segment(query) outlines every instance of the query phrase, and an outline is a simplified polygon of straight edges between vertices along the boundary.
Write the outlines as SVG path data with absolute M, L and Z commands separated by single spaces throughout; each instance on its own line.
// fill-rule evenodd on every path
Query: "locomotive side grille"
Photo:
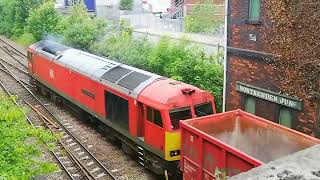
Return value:
M 113 83 L 117 82 L 118 80 L 130 72 L 132 71 L 130 70 L 129 69 L 118 66 L 110 70 L 103 74 L 101 78 L 104 79 Z
M 146 75 L 138 72 L 133 72 L 131 73 L 119 81 L 118 84 L 119 85 L 130 90 L 134 90 L 137 87 L 142 83 L 148 80 L 151 76 Z

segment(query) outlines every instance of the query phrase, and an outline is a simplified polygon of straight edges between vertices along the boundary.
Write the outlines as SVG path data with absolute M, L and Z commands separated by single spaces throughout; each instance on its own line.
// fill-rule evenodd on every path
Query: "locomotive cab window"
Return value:
M 171 110 L 170 113 L 171 124 L 173 129 L 178 129 L 179 127 L 179 121 L 182 120 L 191 119 L 192 117 L 191 108 L 189 107 L 184 107 L 186 108 L 182 108 Z
M 163 127 L 162 119 L 160 111 L 157 110 L 150 107 L 147 107 L 147 120 L 155 124 L 160 127 Z
M 207 103 L 195 105 L 194 110 L 195 108 L 195 114 L 198 118 L 199 117 L 205 116 L 213 114 L 213 112 L 212 103 L 210 102 Z

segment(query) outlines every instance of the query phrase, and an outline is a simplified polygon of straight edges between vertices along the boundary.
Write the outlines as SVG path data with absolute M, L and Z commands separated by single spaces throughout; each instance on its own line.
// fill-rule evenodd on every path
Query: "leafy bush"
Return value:
M 44 0 L 1 0 L 0 3 L 0 33 L 8 36 L 13 37 L 11 36 L 17 37 L 21 36 L 24 32 L 24 28 L 26 25 L 26 20 L 29 16 L 30 10 L 35 9 L 41 5 L 42 3 L 43 5 Z
M 56 27 L 60 19 L 60 17 L 54 7 L 54 4 L 51 2 L 48 3 L 45 3 L 38 8 L 31 11 L 30 15 L 27 20 L 27 31 L 33 34 L 34 38 L 37 40 L 41 40 L 44 35 L 52 34 L 58 31 Z
M 120 0 L 119 9 L 122 10 L 132 10 L 133 6 L 133 0 Z
M 26 33 L 22 34 L 18 39 L 17 37 L 17 42 L 25 46 L 27 46 L 36 42 L 37 41 L 31 33 Z
M 152 50 L 152 44 L 145 39 L 135 39 L 129 34 L 124 33 L 120 35 L 112 35 L 109 37 L 103 42 L 94 48 L 99 54 L 103 55 L 120 62 L 143 69 L 148 70 L 148 63 Z
M 213 93 L 215 97 L 218 111 L 221 111 L 222 103 L 223 81 L 223 67 L 220 62 L 222 54 L 220 53 L 210 56 L 206 55 L 202 49 L 194 45 L 189 41 L 185 39 L 177 41 L 169 40 L 171 39 L 163 37 L 157 45 L 153 45 L 145 39 L 134 39 L 131 34 L 125 31 L 117 35 L 115 33 L 105 41 L 92 47 L 97 52 L 101 55 L 103 55 L 120 62 L 126 64 L 149 71 L 187 83 L 194 85 L 198 87 L 209 91 Z
M 217 31 L 223 23 L 217 19 L 214 15 L 215 14 L 217 13 L 217 6 L 213 5 L 212 3 L 206 2 L 203 4 L 198 3 L 194 6 L 191 14 L 186 16 L 185 28 L 187 32 L 202 33 L 213 33 Z
M 197 46 L 193 45 L 190 41 L 183 39 L 177 42 L 165 38 L 160 41 L 158 45 L 154 50 L 150 60 L 149 66 L 152 71 L 165 76 L 187 83 L 212 92 L 215 97 L 218 111 L 221 111 L 222 105 L 223 81 L 223 66 L 219 62 L 222 54 L 218 54 L 211 56 L 207 56 L 203 50 Z
M 40 160 L 38 159 L 44 155 L 41 152 L 45 146 L 44 142 L 50 143 L 54 142 L 54 137 L 48 132 L 42 129 L 36 129 L 29 125 L 20 109 L 14 105 L 10 98 L 6 98 L 0 91 L 0 135 L 1 139 L 0 148 L 0 179 L 31 179 L 34 175 L 47 174 L 53 172 L 59 169 L 57 165 Z
M 94 19 L 92 19 L 88 13 L 84 4 L 83 3 L 79 3 L 72 7 L 70 14 L 62 19 L 59 23 L 58 26 L 59 31 L 63 34 L 65 39 L 65 43 L 66 43 L 72 46 L 82 49 L 89 49 L 89 48 L 97 38 L 103 34 L 105 26 L 106 26 L 106 21 Z
M 16 1 L 14 0 L 1 0 L 0 3 L 0 33 L 8 36 L 12 36 L 13 34 L 14 24 L 15 20 L 15 16 L 16 10 L 15 12 L 16 5 Z

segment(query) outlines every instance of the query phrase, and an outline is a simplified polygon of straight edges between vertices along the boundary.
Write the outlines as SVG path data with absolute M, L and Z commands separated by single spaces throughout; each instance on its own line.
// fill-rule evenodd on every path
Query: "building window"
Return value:
M 256 101 L 254 97 L 249 96 L 246 98 L 245 105 L 245 111 L 251 113 L 251 114 L 255 114 L 256 108 L 255 110 L 256 105 Z
M 154 109 L 149 107 L 147 107 L 147 120 L 155 124 L 160 127 L 163 127 L 162 119 L 160 111 Z
M 260 20 L 261 8 L 261 0 L 250 0 L 249 11 L 249 20 L 252 21 L 258 21 Z
M 286 127 L 291 128 L 292 128 L 292 118 L 291 114 L 289 110 L 285 108 L 281 108 L 283 109 L 280 109 L 279 118 L 279 124 Z

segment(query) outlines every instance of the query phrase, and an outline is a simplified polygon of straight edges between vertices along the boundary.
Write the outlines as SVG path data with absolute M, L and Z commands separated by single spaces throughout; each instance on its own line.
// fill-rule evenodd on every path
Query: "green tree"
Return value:
M 56 32 L 57 32 L 57 25 L 60 19 L 60 17 L 54 7 L 54 3 L 52 2 L 47 2 L 49 3 L 45 3 L 38 8 L 31 11 L 30 15 L 27 20 L 27 31 L 33 34 L 34 38 L 37 40 L 41 40 L 44 35 L 52 34 Z
M 185 28 L 187 32 L 202 33 L 215 33 L 222 24 L 222 21 L 216 18 L 218 17 L 214 15 L 217 14 L 217 6 L 207 1 L 206 2 L 202 4 L 198 3 L 194 6 L 191 14 L 186 16 Z
M 139 39 L 135 39 L 128 31 L 124 31 L 119 35 L 113 35 L 109 36 L 106 40 L 101 43 L 97 44 L 91 48 L 94 52 L 107 57 L 116 61 L 136 67 L 141 69 L 148 70 L 148 62 L 153 49 L 153 45 L 148 40 L 143 38 Z
M 210 92 L 214 95 L 216 101 L 217 109 L 221 112 L 222 105 L 223 83 L 223 66 L 216 62 L 219 57 L 217 56 L 213 59 L 208 59 L 207 57 L 203 56 L 202 51 L 194 54 L 179 61 L 175 61 L 170 67 L 166 69 L 168 74 L 174 79 L 188 83 Z M 197 54 L 200 56 L 197 58 L 192 57 Z
M 14 0 L 1 0 L 0 3 L 0 33 L 8 36 L 12 36 L 13 35 L 13 31 L 12 30 L 14 29 L 15 15 L 16 1 Z
M 36 129 L 29 125 L 26 120 L 23 113 L 19 108 L 15 106 L 11 99 L 6 97 L 0 91 L 0 135 L 1 139 L 0 144 L 0 178 L 9 179 L 29 179 L 34 176 L 42 174 L 46 174 L 51 173 L 59 169 L 57 165 L 41 160 L 43 156 L 42 150 L 49 147 L 44 144 L 47 143 L 53 143 L 55 139 L 50 133 L 42 129 Z
M 133 6 L 133 0 L 120 0 L 120 2 L 119 9 L 122 10 L 132 10 Z
M 44 3 L 44 0 L 15 0 L 17 5 L 15 9 L 15 19 L 13 33 L 15 37 L 17 37 L 21 36 L 24 32 L 24 28 L 27 24 L 27 20 L 30 14 L 29 15 L 30 11 L 31 11 L 37 8 Z
M 182 40 L 178 43 L 176 43 L 167 39 L 163 39 L 159 44 L 158 49 L 155 49 L 154 56 L 151 60 L 150 65 L 152 70 L 160 74 L 195 86 L 213 93 L 215 98 L 218 111 L 221 111 L 222 105 L 223 81 L 223 67 L 219 62 L 222 55 L 221 52 L 211 56 L 206 55 L 204 51 L 197 46 L 193 45 L 190 41 L 186 40 Z
M 23 34 L 24 28 L 26 25 L 26 20 L 29 16 L 29 11 L 38 7 L 42 4 L 43 4 L 44 0 L 1 0 L 0 3 L 0 33 L 9 36 L 13 36 L 18 37 Z
M 183 40 L 173 41 L 166 37 L 162 38 L 157 45 L 153 45 L 145 39 L 134 39 L 130 33 L 131 32 L 123 31 L 117 35 L 113 35 L 103 42 L 98 45 L 94 46 L 95 52 L 125 64 L 131 65 L 154 73 L 188 83 L 213 93 L 216 101 L 218 111 L 221 111 L 222 103 L 223 81 L 223 67 L 220 62 L 222 54 L 220 53 L 210 56 L 206 55 L 202 49 L 194 45 L 189 41 L 185 39 Z
M 105 26 L 106 26 L 106 21 L 101 20 L 93 18 L 92 19 L 86 9 L 86 8 L 82 1 L 81 3 L 74 5 L 71 9 L 70 15 L 66 16 L 62 19 L 58 25 L 58 29 L 63 35 L 65 39 L 65 43 L 66 43 L 75 47 L 83 49 L 89 49 L 89 48 L 97 38 L 103 34 Z

